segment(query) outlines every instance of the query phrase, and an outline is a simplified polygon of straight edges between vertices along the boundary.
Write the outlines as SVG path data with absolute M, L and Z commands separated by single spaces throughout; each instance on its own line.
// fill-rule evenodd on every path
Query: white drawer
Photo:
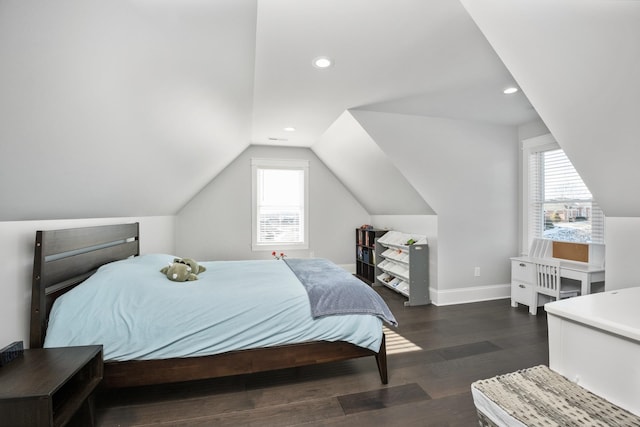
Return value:
M 532 285 L 525 283 L 520 282 L 512 281 L 511 288 L 511 297 L 512 301 L 529 306 L 531 305 L 533 298 Z
M 511 275 L 512 281 L 518 281 L 525 282 L 528 284 L 534 284 L 535 280 L 535 267 L 534 263 L 515 260 L 512 260 Z

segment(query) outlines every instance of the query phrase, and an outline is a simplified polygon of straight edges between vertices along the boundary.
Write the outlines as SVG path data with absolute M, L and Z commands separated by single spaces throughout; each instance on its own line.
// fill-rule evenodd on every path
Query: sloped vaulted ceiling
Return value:
M 332 172 L 341 178 L 342 182 L 366 210 L 369 214 L 376 215 L 411 214 L 434 214 L 433 210 L 394 165 L 374 140 L 354 117 L 351 112 L 344 112 L 330 127 L 322 136 L 318 142 L 312 146 L 312 150 L 324 162 L 331 165 Z
M 463 4 L 522 88 L 543 120 L 573 163 L 607 216 L 618 217 L 640 217 L 640 199 L 637 195 L 640 178 L 640 142 L 640 1 L 576 0 L 545 0 L 537 1 L 515 0 L 462 0 Z
M 458 0 L 151 0 L 24 0 L 0 1 L 0 220 L 15 220 L 159 215 L 173 215 L 250 144 L 275 144 L 312 147 L 343 112 L 356 109 L 480 121 L 511 127 L 538 118 L 523 93 L 507 99 L 500 92 L 512 77 Z M 313 57 L 330 55 L 336 62 L 328 71 L 311 67 Z M 324 157 L 328 168 L 337 170 L 340 151 Z M 296 127 L 295 133 L 283 133 L 286 126 Z
M 243 0 L 183 1 L 154 0 L 64 1 L 28 0 L 0 2 L 0 198 L 0 220 L 18 220 L 173 214 L 222 169 L 249 145 L 250 137 L 255 49 L 256 2 Z

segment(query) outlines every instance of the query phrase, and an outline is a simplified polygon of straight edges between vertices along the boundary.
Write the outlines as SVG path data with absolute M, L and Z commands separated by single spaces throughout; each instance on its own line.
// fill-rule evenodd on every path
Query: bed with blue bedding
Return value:
M 135 223 L 135 237 L 109 243 L 91 242 L 89 252 L 78 252 L 76 245 L 54 250 L 58 255 L 49 254 L 52 241 L 69 240 L 67 230 L 37 233 L 32 302 L 32 323 L 31 346 L 58 347 L 103 344 L 106 386 L 117 387 L 183 381 L 321 363 L 371 355 L 375 356 L 382 383 L 387 381 L 386 352 L 382 323 L 396 325 L 396 319 L 376 292 L 328 260 L 269 260 L 200 262 L 207 268 L 195 281 L 175 282 L 169 280 L 159 270 L 173 261 L 174 255 L 158 254 L 138 255 L 137 228 Z M 92 271 L 80 272 L 80 280 L 65 278 L 63 272 L 77 274 L 70 265 L 86 266 L 88 259 Z M 91 232 L 84 228 L 82 235 L 104 234 L 102 227 L 91 227 Z M 106 263 L 96 254 L 104 251 L 119 254 L 106 256 Z M 121 245 L 135 248 L 133 254 L 115 248 Z M 39 311 L 44 311 L 46 319 L 40 319 Z

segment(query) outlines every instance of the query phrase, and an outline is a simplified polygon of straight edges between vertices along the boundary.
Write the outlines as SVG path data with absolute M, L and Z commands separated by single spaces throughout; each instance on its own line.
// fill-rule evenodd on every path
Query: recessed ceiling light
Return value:
M 314 67 L 323 69 L 326 68 L 330 67 L 333 65 L 333 61 L 329 58 L 325 56 L 321 56 L 314 59 L 313 62 Z
M 513 94 L 517 92 L 518 92 L 519 89 L 516 87 L 509 87 L 505 89 L 504 89 L 503 93 L 506 94 Z
M 288 132 L 294 132 L 297 130 L 293 127 L 286 127 L 282 129 L 285 131 Z

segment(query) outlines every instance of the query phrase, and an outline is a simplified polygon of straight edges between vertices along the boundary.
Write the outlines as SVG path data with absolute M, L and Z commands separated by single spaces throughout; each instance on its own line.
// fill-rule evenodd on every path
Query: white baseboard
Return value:
M 469 303 L 485 301 L 510 298 L 511 294 L 511 283 L 505 284 L 469 287 L 446 290 L 438 290 L 430 287 L 430 295 L 433 305 L 440 306 Z M 356 264 L 340 264 L 338 265 L 354 275 L 356 271 Z
M 501 284 L 499 285 L 494 285 L 470 287 L 447 290 L 439 290 L 430 288 L 430 296 L 434 305 L 439 306 L 470 303 L 483 301 L 510 298 L 511 294 L 511 284 Z

